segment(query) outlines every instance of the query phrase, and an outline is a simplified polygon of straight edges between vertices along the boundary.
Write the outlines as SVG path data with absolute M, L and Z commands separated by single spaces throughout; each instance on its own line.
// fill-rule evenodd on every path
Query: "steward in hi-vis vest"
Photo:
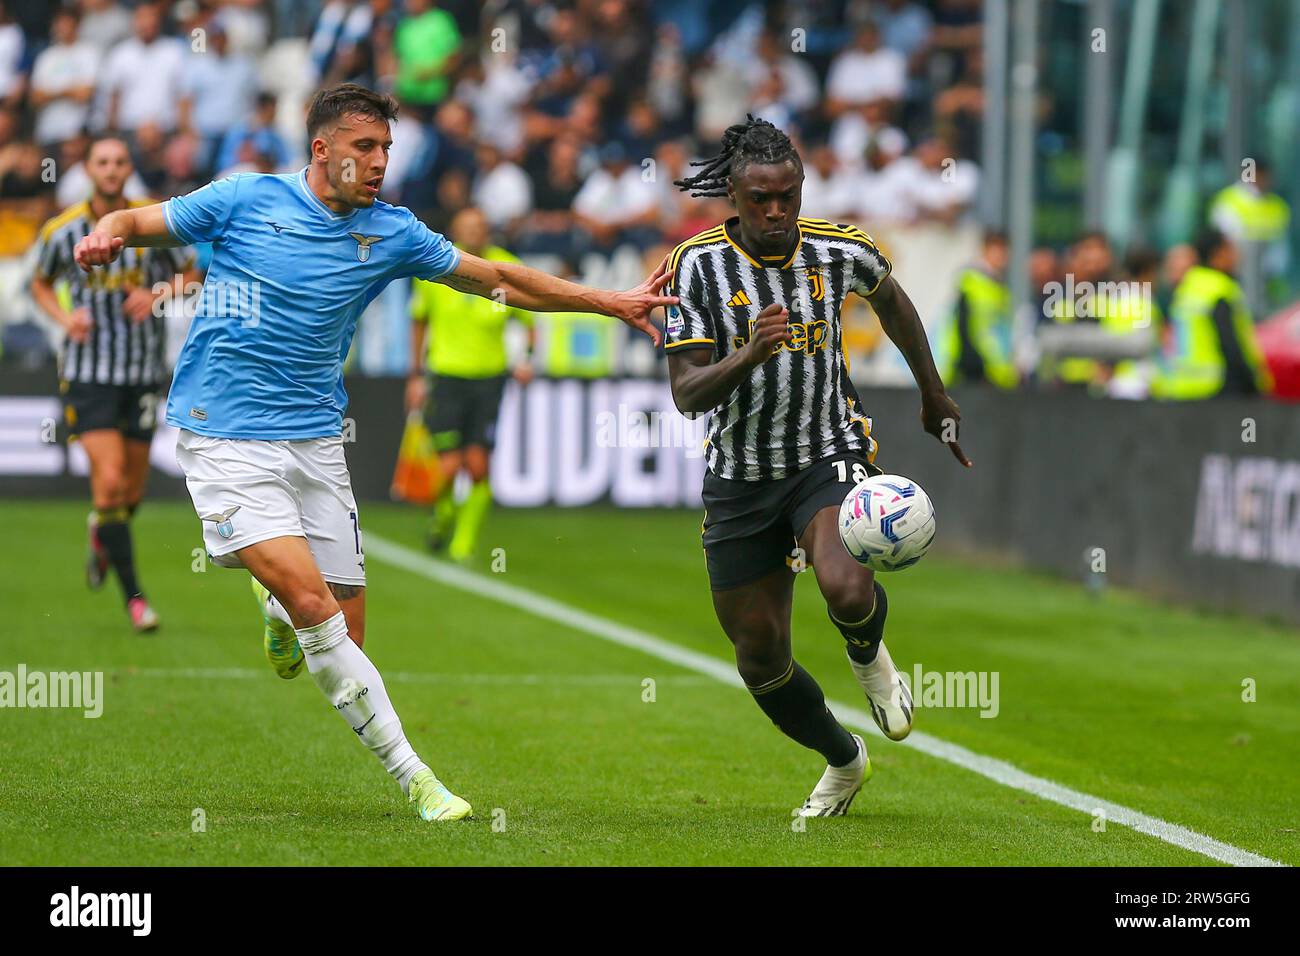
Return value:
M 1218 229 L 1209 229 L 1196 241 L 1201 264 L 1188 269 L 1175 291 L 1169 317 L 1171 335 L 1160 373 L 1152 384 L 1153 397 L 1172 399 L 1201 399 L 1224 395 L 1249 395 L 1267 393 L 1271 388 L 1271 376 L 1256 343 L 1254 325 L 1241 287 L 1231 274 L 1236 264 L 1236 246 Z
M 990 383 L 1001 389 L 1013 389 L 1018 384 L 1019 376 L 1012 360 L 1012 312 L 1010 291 L 1004 282 L 1008 256 L 1008 243 L 1004 234 L 992 231 L 985 234 L 981 262 L 963 269 L 959 275 L 956 302 L 944 335 L 943 350 L 946 360 L 944 380 L 949 385 L 968 383 Z

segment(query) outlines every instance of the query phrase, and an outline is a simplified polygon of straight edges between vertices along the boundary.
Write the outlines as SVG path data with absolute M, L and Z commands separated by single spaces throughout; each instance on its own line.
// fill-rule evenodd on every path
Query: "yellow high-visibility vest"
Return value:
M 429 370 L 438 375 L 475 379 L 489 378 L 504 374 L 508 366 L 505 342 L 505 328 L 508 320 L 513 319 L 530 326 L 534 321 L 530 312 L 506 305 L 502 299 L 488 298 L 457 290 L 445 284 L 416 279 L 412 283 L 410 309 L 412 320 L 428 324 L 426 364 Z M 500 247 L 488 246 L 479 254 L 486 260 L 518 264 L 520 259 Z
M 958 279 L 958 296 L 965 300 L 967 308 L 967 338 L 982 362 L 984 379 L 1002 389 L 1013 389 L 1018 384 L 1019 376 L 1011 360 L 1012 339 L 1011 294 L 1007 286 L 978 268 L 971 267 L 963 270 Z M 944 379 L 950 385 L 964 380 L 961 368 L 964 344 L 959 325 L 958 306 L 954 306 L 945 334 L 944 351 L 947 367 Z
M 1169 317 L 1173 341 L 1173 354 L 1167 357 L 1160 373 L 1152 383 L 1152 397 L 1185 400 L 1209 398 L 1219 393 L 1225 384 L 1227 363 L 1212 314 L 1220 301 L 1227 301 L 1231 309 L 1231 325 L 1240 351 L 1251 370 L 1260 392 L 1269 392 L 1273 383 L 1258 346 L 1253 324 L 1242 288 L 1235 280 L 1223 272 L 1203 266 L 1195 266 L 1189 269 L 1175 291 Z
M 1239 182 L 1225 188 L 1218 193 L 1211 202 L 1211 218 L 1217 220 L 1224 211 L 1241 224 L 1242 230 L 1241 238 L 1249 241 L 1267 243 L 1282 237 L 1289 226 L 1290 214 L 1289 206 L 1281 196 L 1273 193 L 1266 194 Z

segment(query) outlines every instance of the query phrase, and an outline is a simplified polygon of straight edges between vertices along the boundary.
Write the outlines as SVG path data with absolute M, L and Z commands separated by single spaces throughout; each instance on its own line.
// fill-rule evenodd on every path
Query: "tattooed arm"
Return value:
M 677 304 L 677 297 L 660 294 L 670 277 L 666 258 L 651 276 L 632 289 L 619 292 L 595 289 L 577 284 L 519 264 L 491 261 L 463 252 L 456 270 L 436 280 L 457 290 L 497 300 L 502 304 L 532 311 L 570 311 L 596 313 L 612 316 L 645 333 L 658 345 L 659 334 L 648 318 L 655 307 Z
M 949 447 L 953 454 L 963 466 L 970 467 L 971 463 L 957 443 L 957 427 L 960 420 L 960 409 L 947 394 L 934 363 L 925 330 L 914 305 L 900 285 L 890 275 L 868 299 L 881 322 L 882 329 L 906 359 L 921 393 L 921 417 L 924 429 Z

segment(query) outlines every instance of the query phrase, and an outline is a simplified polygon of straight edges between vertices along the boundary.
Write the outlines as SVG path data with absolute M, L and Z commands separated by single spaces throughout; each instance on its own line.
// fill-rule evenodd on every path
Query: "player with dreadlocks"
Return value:
M 828 767 L 799 813 L 804 816 L 842 816 L 871 771 L 864 741 L 835 720 L 817 683 L 792 657 L 791 631 L 794 573 L 810 564 L 832 621 L 846 639 L 849 662 L 882 732 L 898 741 L 911 732 L 912 700 L 882 641 L 887 608 L 885 590 L 846 552 L 836 522 L 841 501 L 860 480 L 882 472 L 873 465 L 876 446 L 842 355 L 840 307 L 849 291 L 869 299 L 887 335 L 906 357 L 921 393 L 921 419 L 925 430 L 946 443 L 962 466 L 971 466 L 956 441 L 957 407 L 944 390 L 916 309 L 891 274 L 891 264 L 868 235 L 853 226 L 799 216 L 804 167 L 789 138 L 770 123 L 752 117 L 726 130 L 718 156 L 694 163 L 701 171 L 675 184 L 697 197 L 727 196 L 737 215 L 681 244 L 671 253 L 672 289 L 680 304 L 669 308 L 665 340 L 675 405 L 687 415 L 711 412 L 703 493 L 703 541 L 715 612 L 735 651 L 738 671 L 761 709 L 785 735 L 824 756 Z

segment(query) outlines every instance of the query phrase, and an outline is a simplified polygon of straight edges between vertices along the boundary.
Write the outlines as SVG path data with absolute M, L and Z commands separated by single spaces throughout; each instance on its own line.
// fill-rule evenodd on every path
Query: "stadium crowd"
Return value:
M 112 0 L 26 6 L 2 0 L 0 30 L 0 257 L 22 256 L 47 217 L 85 196 L 88 183 L 80 165 L 91 135 L 112 130 L 126 138 L 136 164 L 128 195 L 167 198 L 232 172 L 294 170 L 306 160 L 301 108 L 318 86 L 348 80 L 390 92 L 402 103 L 383 199 L 409 206 L 434 229 L 446 229 L 455 212 L 473 203 L 486 214 L 497 241 L 524 256 L 545 255 L 578 272 L 590 254 L 607 256 L 620 246 L 656 251 L 726 217 L 725 201 L 695 201 L 672 187 L 692 158 L 712 151 L 726 126 L 750 112 L 794 131 L 808 159 L 804 214 L 861 221 L 951 221 L 965 213 L 978 182 L 973 156 L 981 99 L 979 0 L 834 2 L 775 5 L 732 0 L 574 0 L 452 0 L 339 0 L 262 3 L 235 0 L 123 3 Z
M 22 263 L 46 218 L 87 196 L 88 181 L 81 164 L 92 136 L 113 130 L 129 144 L 135 167 L 126 195 L 164 199 L 238 171 L 294 171 L 306 162 L 303 107 L 315 88 L 347 80 L 389 92 L 402 104 L 381 199 L 408 206 L 434 229 L 445 232 L 458 211 L 475 205 L 487 219 L 494 242 L 531 262 L 603 284 L 630 283 L 673 244 L 728 217 L 726 199 L 694 199 L 674 186 L 694 158 L 712 153 L 726 126 L 753 113 L 790 132 L 805 159 L 804 215 L 854 222 L 875 233 L 924 224 L 973 232 L 983 95 L 981 0 L 811 0 L 785 3 L 748 0 L 409 0 L 84 0 L 23 4 L 0 0 L 0 302 L 7 358 L 48 361 L 51 345 L 13 291 L 24 287 Z M 1126 274 L 1087 235 L 1063 254 L 1039 249 L 1031 261 L 1031 287 L 1042 294 L 1064 274 L 1157 275 L 1149 256 L 1132 256 Z M 405 289 L 374 307 L 388 313 L 367 371 L 396 372 L 405 367 Z M 965 334 L 945 346 L 947 362 L 960 364 Z M 963 307 L 962 273 L 944 299 Z M 1164 275 L 1179 277 L 1180 246 Z M 377 341 L 363 326 L 362 348 Z

